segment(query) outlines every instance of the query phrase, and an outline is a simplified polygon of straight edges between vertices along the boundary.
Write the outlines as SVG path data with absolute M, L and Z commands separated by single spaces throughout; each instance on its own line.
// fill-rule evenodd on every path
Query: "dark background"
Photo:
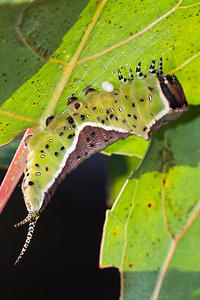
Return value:
M 0 217 L 0 295 L 1 299 L 76 299 L 115 300 L 119 299 L 120 280 L 118 270 L 114 268 L 104 269 L 99 269 L 99 252 L 104 221 L 105 217 L 107 193 L 106 191 L 107 173 L 107 168 L 105 164 L 104 157 L 100 154 L 96 154 L 85 162 L 69 175 L 66 178 L 57 190 L 54 196 L 41 216 L 39 220 L 32 240 L 30 246 L 17 267 L 13 265 L 17 257 L 20 252 L 26 237 L 28 227 L 24 225 L 17 230 L 12 226 L 23 219 L 27 213 L 21 192 L 20 183 L 13 194 Z M 6 172 L 1 171 L 1 180 Z

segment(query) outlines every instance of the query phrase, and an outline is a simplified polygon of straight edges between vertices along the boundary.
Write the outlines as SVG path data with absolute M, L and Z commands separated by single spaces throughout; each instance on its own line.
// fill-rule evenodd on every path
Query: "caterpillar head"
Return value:
M 148 140 L 150 139 L 150 135 L 153 130 L 157 129 L 163 125 L 176 119 L 182 114 L 187 111 L 188 107 L 187 101 L 182 87 L 180 83 L 175 75 L 163 74 L 162 63 L 162 59 L 161 57 L 158 63 L 157 70 L 155 67 L 155 60 L 152 60 L 148 70 L 147 74 L 143 74 L 141 70 L 141 62 L 139 62 L 136 68 L 136 76 L 133 76 L 131 68 L 129 71 L 129 78 L 124 78 L 119 69 L 118 72 L 118 77 L 121 83 L 120 88 L 121 93 L 127 93 L 128 89 L 127 86 L 131 85 L 134 96 L 134 107 L 137 107 L 137 118 L 144 122 L 145 134 L 142 133 L 142 127 L 140 136 Z M 129 105 L 129 109 L 131 112 L 131 108 Z M 135 133 L 138 135 L 138 132 Z
M 181 115 L 188 110 L 188 104 L 182 87 L 176 76 L 167 74 L 167 75 L 158 77 L 162 91 L 169 105 L 169 112 L 162 117 L 152 128 L 152 130 L 158 128 L 164 124 L 168 123 L 175 120 L 181 116 L 179 115 Z
M 175 75 L 167 75 L 165 76 L 159 76 L 159 80 L 161 88 L 164 94 L 168 100 L 172 109 L 180 108 L 187 104 L 186 98 L 182 87 L 180 83 Z

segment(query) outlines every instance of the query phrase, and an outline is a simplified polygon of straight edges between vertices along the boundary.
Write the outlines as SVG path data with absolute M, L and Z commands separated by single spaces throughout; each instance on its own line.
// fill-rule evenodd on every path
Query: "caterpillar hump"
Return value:
M 25 174 L 22 185 L 22 189 L 26 206 L 28 211 L 28 216 L 22 221 L 16 225 L 16 227 L 29 222 L 29 228 L 26 240 L 23 248 L 16 262 L 17 263 L 25 252 L 31 240 L 36 223 L 40 215 L 50 200 L 57 187 L 65 177 L 81 163 L 92 155 L 103 150 L 108 146 L 119 140 L 134 134 L 147 140 L 149 140 L 151 132 L 155 129 L 178 118 L 183 112 L 187 111 L 187 102 L 181 85 L 175 75 L 163 75 L 162 66 L 162 59 L 160 59 L 158 65 L 157 70 L 155 70 L 155 59 L 151 62 L 148 73 L 145 76 L 141 71 L 141 63 L 139 63 L 136 69 L 136 77 L 130 68 L 129 73 L 129 78 L 124 78 L 119 69 L 118 76 L 121 83 L 119 89 L 113 89 L 113 85 L 108 82 L 103 83 L 103 90 L 99 93 L 89 86 L 85 90 L 85 98 L 82 100 L 76 98 L 74 94 L 67 101 L 67 112 L 57 116 L 50 116 L 46 121 L 46 128 L 28 137 L 26 142 L 29 152 L 26 165 Z

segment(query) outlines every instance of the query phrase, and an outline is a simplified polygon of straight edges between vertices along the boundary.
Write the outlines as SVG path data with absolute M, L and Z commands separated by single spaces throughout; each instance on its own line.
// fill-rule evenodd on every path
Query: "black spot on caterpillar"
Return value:
M 22 221 L 14 226 L 16 227 L 29 222 L 29 228 L 26 240 L 20 254 L 15 263 L 16 265 L 25 252 L 30 242 L 37 221 L 40 215 L 50 200 L 57 186 L 64 178 L 68 174 L 73 170 L 82 162 L 94 154 L 105 149 L 108 146 L 119 140 L 134 134 L 147 140 L 149 140 L 151 132 L 163 125 L 174 120 L 187 110 L 188 105 L 181 85 L 175 75 L 163 75 L 162 66 L 162 60 L 160 58 L 156 72 L 155 67 L 155 61 L 153 60 L 146 76 L 141 71 L 141 63 L 139 63 L 136 69 L 136 76 L 134 76 L 130 68 L 128 79 L 123 77 L 118 69 L 118 76 L 121 83 L 118 90 L 114 89 L 111 83 L 105 81 L 102 85 L 104 90 L 99 93 L 89 86 L 85 90 L 85 96 L 84 100 L 77 99 L 73 94 L 67 101 L 67 113 L 56 116 L 47 117 L 45 129 L 32 135 L 27 138 L 26 142 L 29 152 L 26 165 L 25 174 L 22 185 L 22 189 L 28 213 L 27 217 Z

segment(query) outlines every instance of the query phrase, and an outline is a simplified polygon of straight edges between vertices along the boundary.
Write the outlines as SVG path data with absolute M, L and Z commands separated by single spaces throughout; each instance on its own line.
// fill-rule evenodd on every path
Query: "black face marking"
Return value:
M 95 107 L 91 108 L 93 109 L 93 111 L 97 108 Z
M 103 124 L 106 122 L 103 120 L 100 122 Z
M 165 75 L 167 76 L 165 77 L 160 76 L 161 83 L 160 84 L 162 91 L 167 99 L 168 99 L 170 103 L 170 107 L 173 109 L 177 108 L 176 107 L 180 108 L 181 107 L 185 104 L 187 108 L 188 105 L 182 88 L 176 76 Z M 166 78 L 168 83 L 166 85 L 165 80 L 166 82 L 165 78 Z
M 58 152 L 55 152 L 54 154 L 57 158 L 59 154 L 58 153 Z
M 135 128 L 136 128 L 136 125 L 131 125 Z
M 47 172 L 49 170 L 47 166 L 45 169 Z
M 41 153 L 44 153 L 44 150 L 41 150 Z
M 140 102 L 144 102 L 144 99 L 142 98 L 141 97 Z
M 146 131 L 147 127 L 144 127 L 143 130 L 143 132 Z
M 108 114 L 111 112 L 107 109 L 106 112 Z
M 28 183 L 30 186 L 34 185 L 34 182 L 33 181 L 29 181 Z
M 86 139 L 87 142 L 90 142 L 90 138 L 88 136 Z
M 39 167 L 39 164 L 36 163 L 35 166 L 38 167 Z
M 110 116 L 110 119 L 112 119 L 114 115 L 112 113 Z
M 135 108 L 135 104 L 133 103 L 132 102 L 132 107 Z
M 93 138 L 95 136 L 95 132 L 92 132 L 91 135 Z
M 170 83 L 172 83 L 172 76 L 168 74 L 166 76 L 167 81 Z
M 46 126 L 48 126 L 54 118 L 54 116 L 51 116 L 47 118 L 46 121 Z
M 49 145 L 47 143 L 45 146 L 46 149 L 49 149 Z
M 61 151 L 65 150 L 65 147 L 63 145 L 60 149 Z
M 116 121 L 118 121 L 118 117 L 115 117 Z
M 153 88 L 149 86 L 148 85 L 148 89 L 151 91 L 153 91 Z
M 61 136 L 65 133 L 61 132 L 60 131 L 59 136 Z
M 125 99 L 129 99 L 129 96 L 127 95 L 125 95 Z
M 129 117 L 131 117 L 131 114 L 126 115 Z
M 86 116 L 82 115 L 80 117 L 82 121 L 86 118 L 84 117 Z
M 66 126 L 63 126 L 63 130 L 66 130 Z
M 137 116 L 135 115 L 133 116 L 135 120 L 137 120 Z

